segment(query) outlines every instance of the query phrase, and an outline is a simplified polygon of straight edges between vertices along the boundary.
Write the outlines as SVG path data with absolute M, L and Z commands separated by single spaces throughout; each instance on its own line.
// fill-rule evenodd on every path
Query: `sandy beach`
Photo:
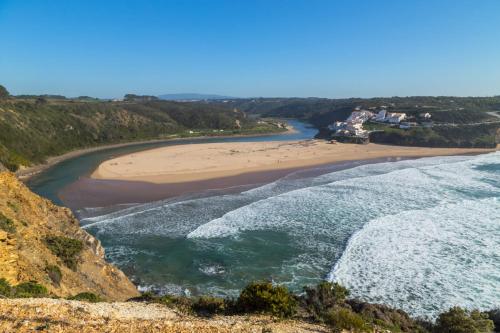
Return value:
M 388 157 L 415 158 L 419 157 L 486 153 L 494 150 L 491 149 L 453 148 L 431 148 L 395 146 L 372 144 L 363 145 L 345 144 L 339 143 L 331 144 L 321 140 L 308 140 L 306 141 L 261 142 L 208 143 L 204 144 L 171 146 L 148 150 L 119 157 L 103 162 L 90 176 L 94 179 L 147 182 L 157 184 L 172 184 L 207 180 L 240 175 L 248 173 L 261 172 L 302 168 L 346 161 L 378 159 Z

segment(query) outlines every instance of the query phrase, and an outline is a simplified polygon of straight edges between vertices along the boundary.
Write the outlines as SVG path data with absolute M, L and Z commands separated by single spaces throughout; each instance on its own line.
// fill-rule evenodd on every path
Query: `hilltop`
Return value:
M 190 101 L 211 100 L 223 100 L 234 99 L 234 97 L 212 94 L 189 93 L 177 93 L 175 94 L 163 94 L 158 96 L 159 98 L 163 100 L 186 101 Z

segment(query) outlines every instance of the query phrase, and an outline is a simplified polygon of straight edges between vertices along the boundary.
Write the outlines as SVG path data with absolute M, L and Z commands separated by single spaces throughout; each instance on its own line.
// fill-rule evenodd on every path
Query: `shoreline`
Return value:
M 440 156 L 443 155 L 429 155 L 427 156 L 390 156 L 381 158 L 361 159 L 331 163 L 319 164 L 314 166 L 266 171 L 244 173 L 239 175 L 223 177 L 212 179 L 187 182 L 162 184 L 136 181 L 105 180 L 83 177 L 60 191 L 59 196 L 66 206 L 75 211 L 82 208 L 103 207 L 132 204 L 141 204 L 197 194 L 203 195 L 208 194 L 229 194 L 241 192 L 274 182 L 282 178 L 297 173 L 297 179 L 318 176 L 326 173 L 339 171 L 356 167 L 363 165 L 398 161 Z M 483 154 L 481 151 L 461 154 L 462 156 Z M 460 155 L 447 155 L 451 157 Z
M 101 207 L 129 204 L 139 204 L 197 194 L 219 193 L 228 194 L 237 193 L 271 183 L 284 177 L 295 173 L 300 174 L 299 178 L 318 176 L 325 173 L 344 170 L 362 165 L 397 161 L 413 158 L 409 157 L 401 158 L 396 156 L 392 157 L 345 161 L 333 163 L 320 164 L 308 167 L 302 167 L 265 171 L 248 172 L 243 174 L 210 179 L 171 183 L 153 183 L 137 181 L 131 181 L 96 179 L 89 177 L 83 177 L 60 191 L 59 196 L 66 206 L 73 210 L 84 208 Z
M 188 140 L 220 139 L 246 137 L 250 138 L 255 137 L 259 137 L 273 135 L 281 135 L 292 134 L 296 132 L 295 128 L 289 125 L 286 131 L 280 132 L 274 132 L 250 134 L 224 135 L 180 137 L 175 136 L 170 138 L 133 141 L 120 143 L 99 145 L 92 147 L 76 149 L 60 155 L 48 157 L 46 163 L 38 164 L 13 172 L 20 180 L 24 182 L 55 165 L 72 158 L 79 157 L 91 153 L 109 149 L 125 147 L 130 147 L 143 144 L 166 143 L 179 141 L 180 142 Z M 149 150 L 146 147 L 145 150 Z
M 458 148 L 431 148 L 392 146 L 375 144 L 360 145 L 346 144 L 330 144 L 321 140 L 309 140 L 305 141 L 261 142 L 256 143 L 247 142 L 206 143 L 195 145 L 179 146 L 168 146 L 146 150 L 110 159 L 101 163 L 89 177 L 95 180 L 141 182 L 157 184 L 179 184 L 196 181 L 204 181 L 242 175 L 257 172 L 283 171 L 304 168 L 311 168 L 341 162 L 350 162 L 358 160 L 368 160 L 380 158 L 414 158 L 423 157 L 489 153 L 498 149 Z

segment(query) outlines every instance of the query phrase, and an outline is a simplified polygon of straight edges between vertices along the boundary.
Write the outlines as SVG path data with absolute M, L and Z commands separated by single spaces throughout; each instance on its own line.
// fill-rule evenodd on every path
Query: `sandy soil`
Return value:
M 416 157 L 481 153 L 494 151 L 490 149 L 441 148 L 407 147 L 372 144 L 363 145 L 347 144 L 331 144 L 321 140 L 309 140 L 305 141 L 214 143 L 172 146 L 148 150 L 119 157 L 103 162 L 90 176 L 95 179 L 138 181 L 160 184 L 190 182 L 239 175 L 246 173 L 308 167 L 337 162 L 357 160 L 366 160 L 387 157 Z
M 267 316 L 240 316 L 205 318 L 196 317 L 182 314 L 177 311 L 158 304 L 126 303 L 88 303 L 84 302 L 50 299 L 0 299 L 0 332 L 66 332 L 89 333 L 93 332 L 142 333 L 156 332 L 171 333 L 188 333 L 192 332 L 207 333 L 241 333 L 246 332 L 259 333 L 264 332 L 287 333 L 326 333 L 330 331 L 326 327 L 293 320 L 287 320 L 277 321 Z

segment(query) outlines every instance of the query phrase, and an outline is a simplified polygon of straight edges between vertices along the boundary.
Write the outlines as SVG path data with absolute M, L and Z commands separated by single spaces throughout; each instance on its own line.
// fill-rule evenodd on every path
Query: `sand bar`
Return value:
M 212 143 L 172 146 L 153 149 L 122 156 L 103 162 L 90 176 L 95 179 L 148 182 L 158 184 L 170 184 L 206 180 L 239 175 L 247 173 L 301 168 L 345 161 L 376 159 L 386 157 L 416 157 L 466 154 L 491 152 L 496 149 L 458 148 L 432 148 L 395 146 L 372 144 L 363 145 L 349 144 L 331 144 L 321 140 L 309 140 L 305 141 L 265 142 L 238 142 Z

